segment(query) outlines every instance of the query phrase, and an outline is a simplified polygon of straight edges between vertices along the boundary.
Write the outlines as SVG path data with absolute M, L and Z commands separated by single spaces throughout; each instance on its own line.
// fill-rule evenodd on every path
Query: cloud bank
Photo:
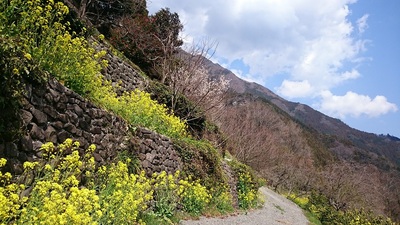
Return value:
M 168 7 L 179 14 L 185 28 L 183 36 L 188 42 L 206 37 L 214 40 L 219 43 L 215 59 L 229 66 L 234 61 L 241 61 L 250 71 L 237 71 L 238 75 L 247 80 L 256 80 L 265 86 L 271 78 L 282 77 L 281 85 L 275 88 L 276 92 L 282 96 L 290 99 L 299 98 L 309 98 L 319 102 L 320 110 L 331 115 L 344 116 L 348 115 L 357 116 L 364 114 L 371 116 L 378 116 L 394 110 L 395 106 L 382 96 L 377 96 L 373 99 L 367 96 L 350 92 L 343 96 L 328 95 L 333 88 L 362 76 L 356 68 L 364 59 L 361 55 L 366 49 L 368 41 L 361 38 L 368 26 L 368 13 L 352 23 L 349 19 L 350 14 L 349 5 L 354 4 L 356 0 L 319 1 L 311 0 L 233 0 L 229 1 L 219 0 L 190 1 L 184 0 L 165 0 L 163 1 L 154 1 L 149 4 L 150 11 L 155 11 L 163 7 Z M 353 109 L 346 106 L 345 102 L 355 96 L 368 102 L 369 107 Z M 359 113 L 358 109 L 365 110 Z
M 328 91 L 323 91 L 322 96 L 323 100 L 320 108 L 324 111 L 341 118 L 344 118 L 348 115 L 355 117 L 360 117 L 358 116 L 365 115 L 371 117 L 376 117 L 385 114 L 389 112 L 394 112 L 398 110 L 396 105 L 387 101 L 386 97 L 382 96 L 376 96 L 373 100 L 368 96 L 364 95 L 360 95 L 356 93 L 349 91 L 345 95 L 341 96 L 336 96 Z

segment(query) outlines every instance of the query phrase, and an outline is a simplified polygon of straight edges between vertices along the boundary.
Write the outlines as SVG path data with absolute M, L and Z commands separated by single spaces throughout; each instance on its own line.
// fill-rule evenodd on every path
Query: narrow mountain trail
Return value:
M 265 202 L 264 206 L 260 209 L 255 210 L 251 211 L 246 214 L 242 214 L 234 216 L 223 218 L 208 218 L 202 217 L 198 220 L 194 220 L 182 221 L 179 223 L 182 225 L 307 225 L 308 221 L 299 207 L 291 201 L 267 188 L 268 187 L 263 187 L 259 189 L 265 197 Z

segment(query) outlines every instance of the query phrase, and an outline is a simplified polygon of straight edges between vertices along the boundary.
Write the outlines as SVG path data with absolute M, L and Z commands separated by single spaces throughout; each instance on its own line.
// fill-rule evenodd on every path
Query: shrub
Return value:
M 224 181 L 222 168 L 220 162 L 221 157 L 218 151 L 210 142 L 203 140 L 196 140 L 190 137 L 188 138 L 174 139 L 174 146 L 178 152 L 183 163 L 183 169 L 186 173 L 202 180 L 204 185 L 211 187 L 215 185 L 215 183 L 220 183 Z
M 377 216 L 372 212 L 361 209 L 357 209 L 337 210 L 329 204 L 328 198 L 320 193 L 313 192 L 306 198 L 294 198 L 296 203 L 304 207 L 304 209 L 308 211 L 322 223 L 320 224 L 337 224 L 362 225 L 367 224 L 392 225 L 396 224 L 389 219 L 382 216 Z

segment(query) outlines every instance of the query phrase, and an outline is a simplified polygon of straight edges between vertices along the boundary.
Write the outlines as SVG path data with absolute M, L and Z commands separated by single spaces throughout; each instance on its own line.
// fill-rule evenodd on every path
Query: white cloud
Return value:
M 279 88 L 276 88 L 277 93 L 283 96 L 284 97 L 290 98 L 299 97 L 303 97 L 311 95 L 313 93 L 313 89 L 309 82 L 305 80 L 303 81 L 296 81 L 284 80 Z
M 318 1 L 312 0 L 233 0 L 229 1 L 219 0 L 190 1 L 184 0 L 165 0 L 149 2 L 150 11 L 155 11 L 160 8 L 167 6 L 178 13 L 185 26 L 184 35 L 189 41 L 209 37 L 219 43 L 215 57 L 218 61 L 231 62 L 241 58 L 245 64 L 249 66 L 249 73 L 263 84 L 270 77 L 279 74 L 286 74 L 290 76 L 287 80 L 296 81 L 306 81 L 316 90 L 328 90 L 346 80 L 355 78 L 342 75 L 358 74 L 355 68 L 347 68 L 347 73 L 343 68 L 345 64 L 359 61 L 359 53 L 365 50 L 365 41 L 351 36 L 355 27 L 348 19 L 350 12 L 348 6 L 356 1 L 352 0 Z M 359 19 L 358 25 L 359 29 L 367 29 L 367 15 Z
M 322 101 L 320 105 L 320 110 L 325 113 L 332 116 L 336 116 L 341 118 L 345 118 L 347 116 L 358 117 L 364 115 L 371 117 L 376 117 L 385 114 L 389 112 L 396 112 L 398 109 L 396 105 L 387 101 L 386 97 L 378 95 L 373 99 L 366 95 L 362 95 L 349 91 L 345 95 L 341 96 L 334 95 L 329 91 L 325 91 L 321 93 Z
M 359 33 L 361 34 L 365 32 L 365 31 L 368 27 L 367 20 L 369 16 L 370 15 L 366 14 L 364 15 L 356 21 Z

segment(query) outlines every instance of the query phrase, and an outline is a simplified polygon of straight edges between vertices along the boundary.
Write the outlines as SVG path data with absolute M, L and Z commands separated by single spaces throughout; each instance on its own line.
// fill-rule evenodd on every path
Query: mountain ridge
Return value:
M 400 138 L 389 135 L 381 135 L 358 130 L 349 126 L 340 120 L 326 115 L 305 104 L 292 102 L 284 99 L 267 88 L 254 82 L 248 82 L 238 77 L 234 73 L 218 64 L 206 59 L 204 62 L 204 66 L 209 73 L 211 77 L 217 77 L 221 76 L 230 81 L 229 90 L 239 94 L 249 94 L 267 100 L 292 117 L 293 119 L 323 135 L 334 137 L 340 140 L 336 149 L 342 149 L 348 146 L 352 146 L 356 148 L 355 152 L 360 152 L 364 157 L 371 158 L 383 156 L 389 160 L 394 168 L 400 169 Z M 351 155 L 344 155 L 347 151 L 341 150 L 336 153 L 345 158 L 354 157 Z M 374 156 L 369 155 L 372 153 Z

